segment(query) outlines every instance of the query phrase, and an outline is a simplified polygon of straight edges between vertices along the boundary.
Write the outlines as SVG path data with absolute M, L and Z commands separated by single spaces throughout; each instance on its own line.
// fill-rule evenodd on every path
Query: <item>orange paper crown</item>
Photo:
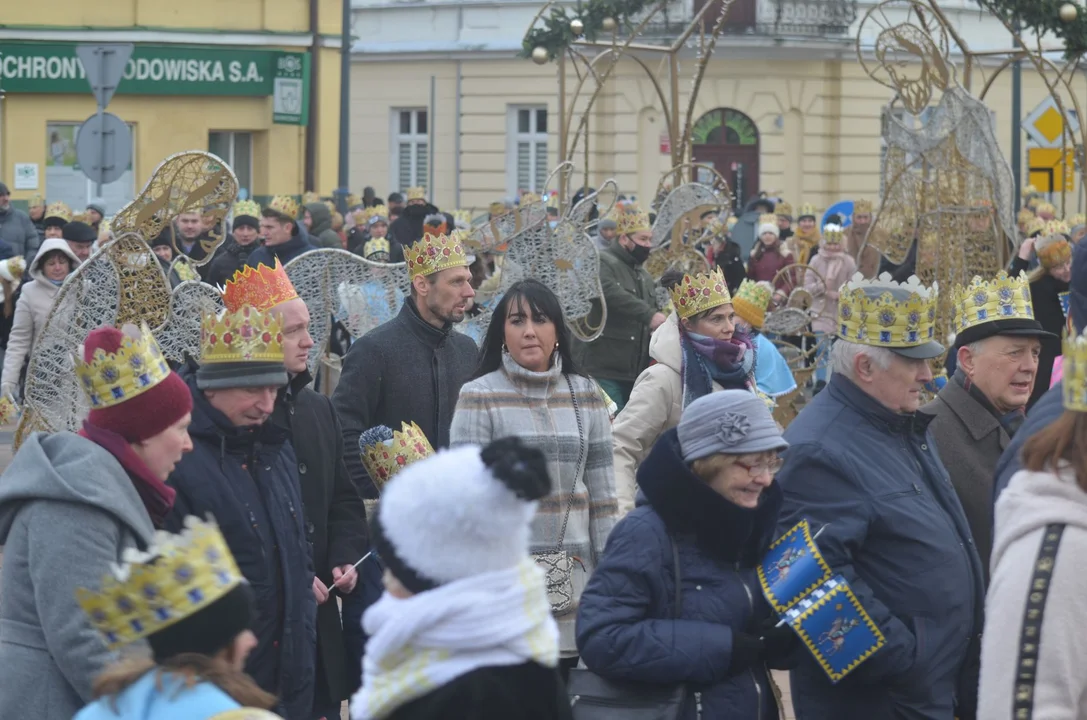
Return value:
M 261 263 L 256 269 L 248 266 L 236 272 L 231 280 L 227 281 L 223 294 L 224 304 L 228 312 L 235 313 L 247 304 L 261 312 L 298 297 L 297 293 L 278 258 L 273 269 Z

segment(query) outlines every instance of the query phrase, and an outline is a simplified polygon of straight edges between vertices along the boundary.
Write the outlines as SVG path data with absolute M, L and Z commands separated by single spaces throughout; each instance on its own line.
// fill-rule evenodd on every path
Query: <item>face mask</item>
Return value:
M 639 265 L 644 263 L 648 258 L 651 251 L 650 247 L 635 244 L 630 253 L 635 263 Z

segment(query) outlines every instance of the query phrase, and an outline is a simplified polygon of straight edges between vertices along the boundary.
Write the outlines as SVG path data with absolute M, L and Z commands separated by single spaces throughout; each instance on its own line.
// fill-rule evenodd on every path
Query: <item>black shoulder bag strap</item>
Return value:
M 1033 717 L 1034 689 L 1038 664 L 1042 625 L 1055 559 L 1066 524 L 1046 525 L 1029 587 L 1021 632 L 1013 701 L 1012 717 L 1018 720 L 1029 720 Z

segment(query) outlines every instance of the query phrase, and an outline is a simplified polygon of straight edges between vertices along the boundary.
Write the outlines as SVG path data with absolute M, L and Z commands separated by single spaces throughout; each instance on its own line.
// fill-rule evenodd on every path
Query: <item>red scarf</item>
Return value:
M 172 508 L 176 495 L 176 490 L 168 486 L 161 480 L 156 477 L 123 437 L 116 433 L 85 422 L 79 435 L 90 440 L 112 454 L 125 470 L 129 476 L 156 528 L 161 528 L 167 515 Z

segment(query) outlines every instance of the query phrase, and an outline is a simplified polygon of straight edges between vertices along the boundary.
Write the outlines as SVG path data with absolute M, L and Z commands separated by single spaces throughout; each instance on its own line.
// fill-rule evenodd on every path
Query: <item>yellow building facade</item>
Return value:
M 373 185 L 379 192 L 403 189 L 407 180 L 426 185 L 427 177 L 404 172 L 412 134 L 401 133 L 398 118 L 405 112 L 428 112 L 429 157 L 433 179 L 432 197 L 440 207 L 485 210 L 490 203 L 525 190 L 539 191 L 539 180 L 558 163 L 558 75 L 555 63 L 540 66 L 507 52 L 503 58 L 497 53 L 451 53 L 442 58 L 356 56 L 352 79 L 352 186 Z M 711 59 L 694 106 L 694 160 L 713 165 L 726 179 L 742 203 L 760 190 L 782 195 L 796 206 L 807 201 L 823 209 L 843 199 L 879 198 L 882 154 L 881 120 L 893 93 L 867 76 L 850 42 L 835 50 L 798 47 L 745 49 L 740 42 L 726 37 Z M 650 199 L 671 162 L 665 115 L 656 89 L 639 63 L 624 58 L 614 70 L 588 116 L 588 184 L 595 187 L 613 177 L 624 194 Z M 1011 114 L 1011 71 L 998 74 L 984 99 L 994 114 L 995 131 L 1005 158 L 1011 159 L 1012 128 L 1020 121 Z M 1040 78 L 1025 67 L 1022 76 L 1022 110 L 1025 115 L 1049 97 Z M 681 57 L 680 116 L 687 114 L 695 57 Z M 1068 198 L 1068 213 L 1083 211 L 1082 188 L 1075 187 Z M 546 114 L 546 131 L 538 132 L 541 122 L 535 116 L 524 134 L 523 111 Z M 1029 181 L 1029 138 L 1023 136 L 1023 183 Z M 581 173 L 586 165 L 585 144 L 581 142 L 573 160 Z M 662 70 L 661 57 L 649 54 L 641 57 L 653 72 Z M 994 69 L 990 66 L 975 74 L 975 92 Z M 666 73 L 657 77 L 666 99 L 671 94 Z M 546 163 L 525 163 L 526 143 L 531 157 L 546 157 Z M 570 69 L 566 83 L 569 92 L 578 79 Z
M 0 175 L 19 204 L 34 196 L 67 202 L 80 209 L 91 201 L 102 203 L 110 215 L 137 193 L 158 164 L 171 154 L 194 149 L 214 151 L 232 165 L 246 194 L 259 200 L 275 194 L 300 194 L 306 190 L 329 191 L 337 186 L 339 123 L 341 0 L 188 0 L 182 3 L 163 0 L 93 3 L 76 0 L 44 0 L 34 3 L 5 3 L 0 43 Z M 129 125 L 132 138 L 132 161 L 120 178 L 99 190 L 83 176 L 75 148 L 79 125 L 96 112 L 96 102 L 75 47 L 105 43 L 133 43 L 134 50 L 107 110 Z M 312 152 L 312 188 L 307 187 L 307 127 L 315 124 Z

